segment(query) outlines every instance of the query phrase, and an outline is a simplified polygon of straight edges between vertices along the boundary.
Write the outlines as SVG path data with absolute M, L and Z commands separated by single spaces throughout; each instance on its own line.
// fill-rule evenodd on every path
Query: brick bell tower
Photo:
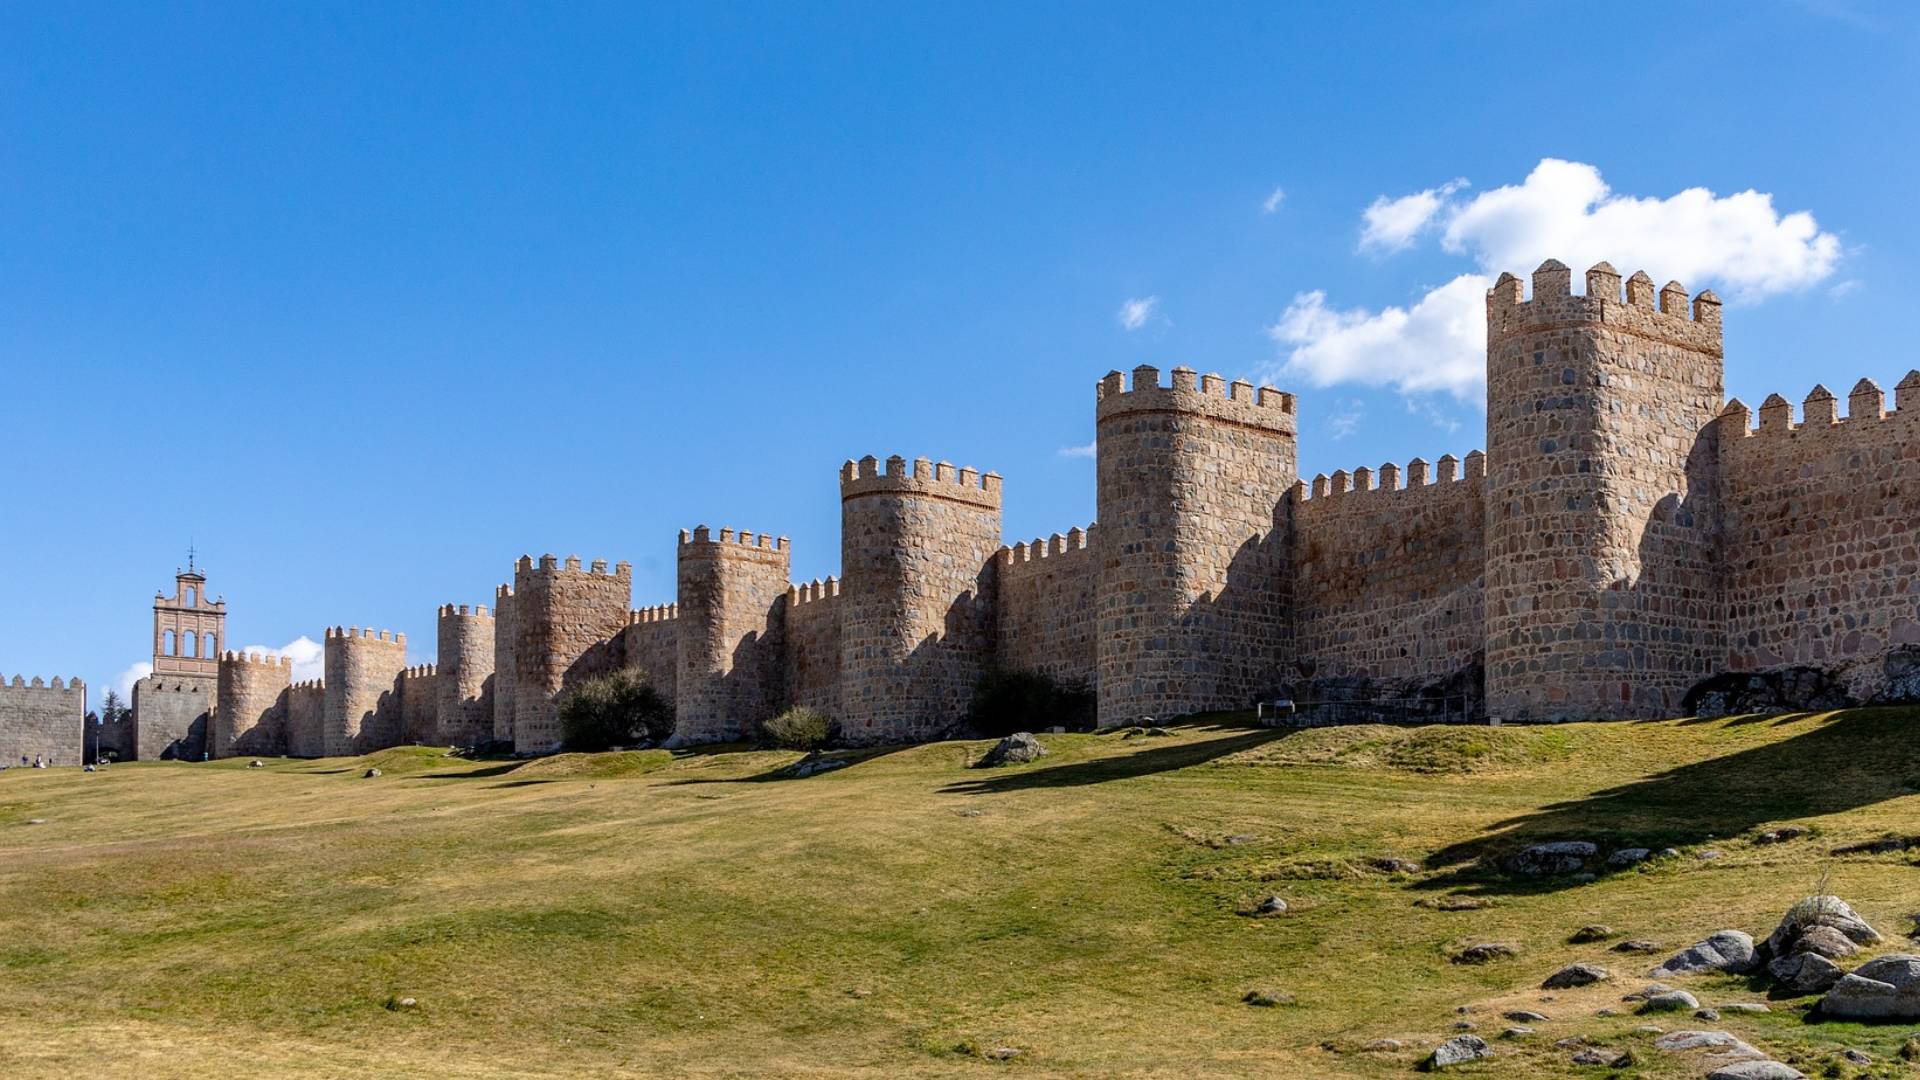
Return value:
M 195 566 L 191 548 L 187 568 L 176 572 L 176 591 L 171 597 L 157 592 L 154 603 L 153 662 L 154 674 L 217 677 L 219 652 L 226 642 L 224 624 L 227 612 L 224 599 L 209 599 L 206 587 L 207 578 Z

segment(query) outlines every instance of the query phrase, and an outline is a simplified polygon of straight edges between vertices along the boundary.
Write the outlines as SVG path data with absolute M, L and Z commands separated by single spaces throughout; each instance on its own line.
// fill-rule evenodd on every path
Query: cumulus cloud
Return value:
M 324 647 L 319 643 L 304 635 L 278 648 L 262 645 L 248 645 L 241 651 L 268 653 L 292 659 L 292 680 L 296 682 L 322 679 L 324 675 Z
M 1265 215 L 1271 215 L 1279 209 L 1285 198 L 1284 188 L 1276 186 L 1261 204 L 1261 212 Z
M 1329 306 L 1323 290 L 1297 294 L 1268 335 L 1290 351 L 1276 374 L 1303 378 L 1316 387 L 1348 382 L 1390 387 L 1409 393 L 1445 391 L 1467 398 L 1484 378 L 1484 296 L 1492 281 L 1482 274 L 1464 274 L 1432 290 L 1410 307 L 1391 306 L 1376 312 L 1361 308 L 1342 310 Z
M 1122 328 L 1129 332 L 1137 331 L 1146 325 L 1155 315 L 1160 301 L 1160 297 L 1156 295 L 1143 298 L 1129 299 L 1122 304 L 1116 316 Z
M 1070 458 L 1085 458 L 1090 459 L 1096 457 L 1097 449 L 1097 443 L 1091 442 L 1083 445 L 1069 446 L 1060 448 L 1058 452 L 1059 456 Z
M 114 678 L 112 687 L 118 694 L 121 702 L 131 704 L 134 684 L 152 673 L 153 667 L 150 662 L 142 661 L 128 666 Z
M 1452 195 L 1468 185 L 1463 177 L 1440 186 L 1397 198 L 1378 197 L 1364 210 L 1360 247 L 1364 250 L 1384 253 L 1405 249 L 1422 233 L 1432 226 Z
M 1809 211 L 1778 212 L 1771 195 L 1751 189 L 1722 196 L 1697 186 L 1663 198 L 1616 194 L 1593 165 L 1544 158 L 1523 181 L 1461 198 L 1464 179 L 1395 199 L 1380 197 L 1363 213 L 1361 248 L 1381 252 L 1403 249 L 1429 233 L 1438 234 L 1441 250 L 1468 259 L 1476 269 L 1431 289 L 1408 307 L 1337 309 L 1320 290 L 1297 294 L 1269 334 L 1286 352 L 1272 374 L 1306 379 L 1317 386 L 1346 382 L 1391 387 L 1408 394 L 1442 391 L 1480 403 L 1484 389 L 1484 293 L 1500 270 L 1525 276 L 1549 257 L 1581 270 L 1604 259 L 1626 275 L 1643 268 L 1659 282 L 1678 280 L 1693 289 L 1712 286 L 1731 303 L 1752 302 L 1817 285 L 1834 274 L 1843 254 L 1838 236 L 1822 230 Z

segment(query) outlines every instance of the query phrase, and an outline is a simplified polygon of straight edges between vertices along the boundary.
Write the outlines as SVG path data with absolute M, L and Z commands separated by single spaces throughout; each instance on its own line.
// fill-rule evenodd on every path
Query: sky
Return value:
M 522 552 L 633 562 L 636 606 L 672 600 L 677 530 L 703 523 L 790 535 L 796 581 L 838 573 L 837 466 L 849 457 L 925 456 L 1003 473 L 1009 543 L 1094 520 L 1093 385 L 1106 370 L 1185 365 L 1299 392 L 1302 475 L 1483 447 L 1484 289 L 1553 256 L 1580 270 L 1601 259 L 1726 298 L 1727 391 L 1749 402 L 1872 378 L 1888 389 L 1920 358 L 1898 317 L 1919 277 L 1920 15 L 1908 4 L 1763 2 L 1581 13 L 1546 5 L 1120 4 L 10 5 L 0 11 L 0 455 L 10 478 L 0 537 L 14 570 L 0 610 L 0 673 L 85 678 L 92 699 L 137 677 L 150 649 L 151 603 L 192 548 L 230 612 L 228 644 L 286 650 L 314 678 L 324 626 L 404 630 L 413 662 L 431 661 L 437 605 L 488 602 Z

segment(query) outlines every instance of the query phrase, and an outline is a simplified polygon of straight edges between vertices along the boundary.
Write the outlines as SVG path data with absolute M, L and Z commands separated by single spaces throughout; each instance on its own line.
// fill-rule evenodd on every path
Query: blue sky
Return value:
M 1303 473 L 1464 452 L 1484 442 L 1471 339 L 1478 275 L 1596 257 L 1727 294 L 1728 390 L 1749 400 L 1872 376 L 1888 388 L 1917 360 L 1902 313 L 1920 277 L 1920 217 L 1913 213 L 1920 21 L 1907 6 L 1833 3 L 1686 4 L 1596 13 L 1533 5 L 1207 5 L 1200 14 L 1146 5 L 167 5 L 8 7 L 0 28 L 0 356 L 7 400 L 0 447 L 11 481 L 0 537 L 16 571 L 0 616 L 0 672 L 84 676 L 98 693 L 147 655 L 151 600 L 193 541 L 230 610 L 230 643 L 281 646 L 333 624 L 399 628 L 430 659 L 436 604 L 486 601 L 522 551 L 633 561 L 638 605 L 671 600 L 676 530 L 702 522 L 790 534 L 798 579 L 838 572 L 837 464 L 849 456 L 926 455 L 1005 473 L 1007 539 L 1029 539 L 1093 519 L 1092 386 L 1105 370 L 1149 363 L 1268 378 L 1301 393 Z

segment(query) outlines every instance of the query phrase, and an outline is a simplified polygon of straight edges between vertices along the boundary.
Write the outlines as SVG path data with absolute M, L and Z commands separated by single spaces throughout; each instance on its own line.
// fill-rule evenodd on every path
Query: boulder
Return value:
M 1792 954 L 1813 953 L 1830 960 L 1850 958 L 1859 952 L 1858 946 L 1839 930 L 1831 926 L 1817 925 L 1805 929 L 1793 942 L 1788 952 Z
M 1702 1051 L 1717 1063 L 1726 1064 L 1738 1061 L 1767 1061 L 1764 1053 L 1727 1032 L 1721 1031 L 1681 1030 L 1657 1037 L 1654 1042 L 1655 1048 L 1667 1052 Z
M 1611 974 L 1607 969 L 1590 963 L 1575 963 L 1562 968 L 1551 975 L 1543 982 L 1542 989 L 1565 989 L 1588 985 L 1611 978 Z
M 1547 1022 L 1551 1019 L 1546 1015 L 1535 1011 L 1525 1010 L 1510 1010 L 1502 1014 L 1503 1018 L 1517 1023 L 1524 1024 Z
M 1033 734 L 1019 731 L 1004 738 L 992 748 L 976 763 L 975 767 L 986 768 L 1031 762 L 1046 754 L 1047 750 Z
M 1807 952 L 1775 959 L 1768 964 L 1768 972 L 1780 989 L 1795 995 L 1824 993 L 1836 984 L 1844 973 L 1843 969 L 1827 958 L 1816 953 Z
M 1517 949 L 1511 944 L 1495 942 L 1472 945 L 1464 949 L 1452 958 L 1455 964 L 1479 965 L 1498 960 L 1509 959 L 1517 955 Z
M 1461 1035 L 1448 1040 L 1437 1047 L 1423 1065 L 1429 1071 L 1445 1068 L 1491 1057 L 1491 1050 L 1484 1040 L 1474 1035 Z
M 1659 951 L 1661 947 L 1658 942 L 1644 939 L 1632 939 L 1613 945 L 1613 951 L 1624 953 L 1651 953 Z
M 1520 1025 L 1506 1027 L 1501 1036 L 1506 1039 L 1518 1039 L 1532 1036 L 1535 1032 L 1530 1026 Z
M 1819 1008 L 1823 1015 L 1842 1019 L 1920 1021 L 1920 954 L 1891 954 L 1867 962 L 1838 980 L 1821 1001 Z
M 1615 851 L 1608 856 L 1606 863 L 1609 867 L 1619 868 L 1629 866 L 1644 861 L 1652 855 L 1650 849 L 1642 848 L 1628 848 Z
M 1403 1049 L 1403 1044 L 1398 1040 L 1390 1038 L 1383 1038 L 1370 1041 L 1361 1047 L 1362 1051 L 1375 1053 L 1394 1052 Z
M 1717 1068 L 1708 1074 L 1707 1080 L 1807 1080 L 1803 1073 L 1784 1064 L 1769 1060 L 1735 1062 Z
M 1582 927 L 1571 935 L 1568 940 L 1571 944 L 1584 944 L 1602 941 L 1615 936 L 1615 931 L 1610 927 L 1599 924 L 1592 924 Z
M 1680 990 L 1671 990 L 1647 996 L 1639 1011 L 1643 1013 L 1677 1012 L 1698 1010 L 1700 1006 L 1698 999 L 1690 993 Z
M 369 767 L 363 775 L 363 778 L 377 778 L 383 775 L 381 770 L 376 767 Z
M 1521 876 L 1534 877 L 1572 873 L 1583 869 L 1587 860 L 1597 854 L 1598 849 L 1595 844 L 1583 841 L 1559 841 L 1533 845 L 1507 857 L 1503 864 L 1508 872 Z
M 1756 968 L 1756 950 L 1751 936 L 1739 930 L 1722 930 L 1676 954 L 1650 973 L 1656 979 L 1677 975 L 1711 973 L 1746 974 Z
M 1287 913 L 1289 906 L 1285 900 L 1277 895 L 1269 895 L 1258 902 L 1252 910 L 1252 914 L 1256 916 L 1274 916 Z
M 1794 943 L 1805 933 L 1816 926 L 1832 928 L 1856 945 L 1874 944 L 1882 940 L 1882 935 L 1858 916 L 1844 900 L 1832 895 L 1819 895 L 1805 898 L 1793 904 L 1764 945 L 1768 957 L 1786 956 L 1794 952 Z

